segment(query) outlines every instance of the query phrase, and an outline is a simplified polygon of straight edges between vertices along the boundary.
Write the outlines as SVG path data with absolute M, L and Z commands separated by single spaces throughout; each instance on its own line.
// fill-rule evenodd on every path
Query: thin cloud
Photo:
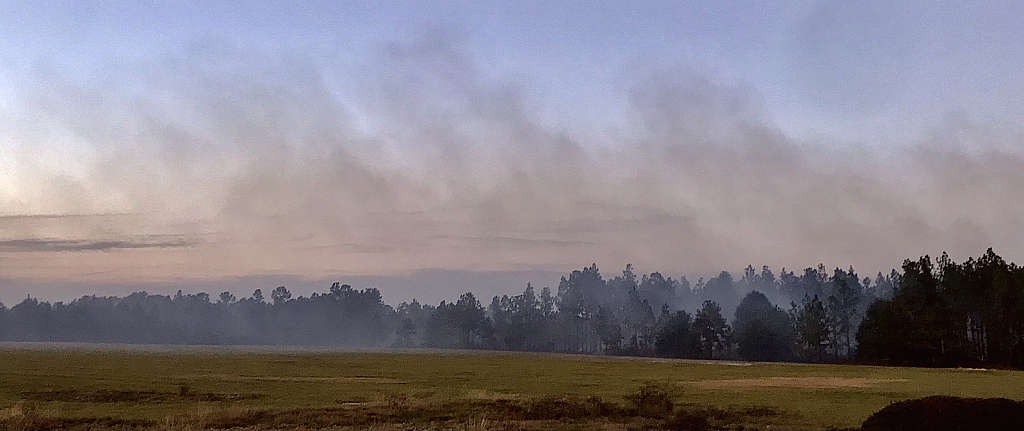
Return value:
M 196 243 L 183 240 L 171 241 L 127 241 L 93 240 L 43 239 L 16 239 L 0 241 L 0 252 L 70 252 L 93 251 L 107 251 L 119 249 L 173 248 L 190 247 Z

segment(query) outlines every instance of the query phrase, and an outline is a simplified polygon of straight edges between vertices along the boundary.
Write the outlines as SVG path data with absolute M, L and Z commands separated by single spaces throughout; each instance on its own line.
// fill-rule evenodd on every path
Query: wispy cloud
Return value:
M 16 239 L 14 240 L 0 240 L 0 252 L 67 252 L 90 251 L 106 251 L 118 249 L 172 248 L 188 247 L 195 244 L 184 240 L 168 241 L 153 241 L 149 240 L 135 241 L 89 240 L 53 239 Z

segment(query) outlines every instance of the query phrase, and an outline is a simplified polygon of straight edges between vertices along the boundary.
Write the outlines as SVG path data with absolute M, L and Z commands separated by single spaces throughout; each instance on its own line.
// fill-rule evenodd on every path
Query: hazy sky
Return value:
M 1008 260 L 1024 263 L 1024 5 L 1021 1 L 751 2 L 429 2 L 130 2 L 10 2 L 0 2 L 0 300 L 10 305 L 28 293 L 45 298 L 67 299 L 89 293 L 122 292 L 142 283 L 157 283 L 162 293 L 229 286 L 246 295 L 265 281 L 351 279 L 381 285 L 387 300 L 448 297 L 482 283 L 466 271 L 503 271 L 508 293 L 523 289 L 517 282 L 597 262 L 609 276 L 631 261 L 640 271 L 698 275 L 762 265 L 799 269 L 811 265 L 854 266 L 864 274 L 896 267 L 906 258 L 947 251 L 958 261 L 992 247 Z M 397 282 L 426 269 L 430 286 Z

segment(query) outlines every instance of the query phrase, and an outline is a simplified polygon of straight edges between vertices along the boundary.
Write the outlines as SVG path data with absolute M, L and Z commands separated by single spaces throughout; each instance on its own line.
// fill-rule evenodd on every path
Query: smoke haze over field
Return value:
M 417 30 L 379 34 L 350 30 L 303 35 L 302 25 L 329 26 L 305 15 L 248 30 L 243 23 L 277 15 L 262 9 L 227 14 L 222 31 L 180 28 L 170 19 L 120 51 L 109 39 L 133 29 L 111 24 L 123 10 L 105 14 L 83 7 L 70 27 L 89 34 L 80 45 L 60 46 L 51 38 L 31 43 L 30 22 L 0 34 L 0 42 L 18 47 L 0 58 L 0 280 L 0 301 L 16 301 L 33 286 L 51 286 L 33 296 L 67 298 L 151 281 L 172 288 L 277 280 L 367 280 L 395 300 L 453 296 L 478 271 L 521 274 L 508 279 L 508 293 L 521 291 L 525 280 L 597 263 L 609 275 L 631 262 L 640 270 L 707 276 L 752 265 L 794 269 L 817 265 L 855 267 L 866 275 L 896 267 L 906 258 L 945 251 L 960 260 L 992 247 L 1009 261 L 1024 261 L 1024 122 L 1020 4 L 971 12 L 928 9 L 921 15 L 960 33 L 946 37 L 913 18 L 905 5 L 888 10 L 845 11 L 829 1 L 769 13 L 765 23 L 736 11 L 704 11 L 709 28 L 684 31 L 664 22 L 657 25 L 685 47 L 666 46 L 661 34 L 643 34 L 613 43 L 598 35 L 605 24 L 622 33 L 640 24 L 587 14 L 555 28 L 568 40 L 540 45 L 529 24 L 550 25 L 548 15 L 521 11 L 520 37 L 509 49 L 478 29 L 501 11 L 459 12 L 475 18 L 456 26 L 427 13 L 387 24 Z M 423 291 L 399 280 L 424 269 L 441 278 Z M 57 18 L 22 11 L 6 11 L 42 22 Z M 653 11 L 632 11 L 640 22 L 658 16 Z M 299 11 L 347 18 L 304 5 Z M 745 19 L 758 23 L 740 35 Z M 271 286 L 250 284 L 235 293 Z

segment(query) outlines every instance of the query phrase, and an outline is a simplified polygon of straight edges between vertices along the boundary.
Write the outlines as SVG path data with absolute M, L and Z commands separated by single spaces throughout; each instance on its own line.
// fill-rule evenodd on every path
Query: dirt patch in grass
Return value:
M 818 389 L 861 388 L 868 388 L 887 383 L 905 382 L 909 379 L 854 378 L 826 377 L 765 377 L 767 378 L 745 379 L 708 380 L 692 382 L 702 389 L 750 389 L 773 388 Z
M 465 397 L 469 399 L 478 400 L 510 400 L 523 398 L 522 395 L 513 393 L 506 393 L 498 392 L 482 389 L 468 389 L 466 393 Z

